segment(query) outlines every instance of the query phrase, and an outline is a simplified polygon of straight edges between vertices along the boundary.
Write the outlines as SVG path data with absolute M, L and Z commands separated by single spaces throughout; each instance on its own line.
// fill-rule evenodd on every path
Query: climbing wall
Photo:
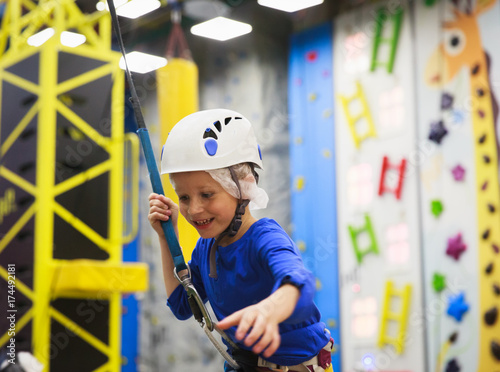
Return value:
M 408 3 L 392 1 L 371 6 L 362 6 L 335 19 L 333 62 L 335 129 L 336 182 L 338 221 L 339 278 L 342 327 L 340 345 L 343 371 L 425 371 L 424 320 L 419 311 L 423 308 L 420 247 L 420 223 L 418 209 L 418 161 L 420 144 L 416 136 L 416 111 L 414 103 L 413 58 L 410 9 Z M 318 197 L 316 203 L 323 203 L 323 197 Z
M 340 336 L 337 246 L 335 175 L 335 144 L 333 107 L 332 54 L 332 24 L 328 23 L 296 35 L 291 40 L 289 76 L 290 150 L 290 159 L 292 199 L 291 198 L 293 231 L 292 236 L 300 250 L 306 267 L 316 276 L 316 291 L 315 301 L 321 311 L 322 317 L 336 343 L 332 363 L 334 371 L 340 371 Z
M 417 82 L 419 122 L 418 129 L 419 141 L 426 144 L 426 151 L 421 158 L 421 200 L 426 300 L 428 371 L 495 371 L 500 369 L 500 322 L 497 315 L 500 304 L 499 248 L 500 244 L 500 232 L 498 172 L 498 109 L 500 62 L 498 43 L 500 8 L 498 1 L 461 2 L 457 8 L 456 3 L 445 1 L 429 7 L 421 5 L 417 6 L 416 23 L 427 25 L 419 29 L 417 36 Z

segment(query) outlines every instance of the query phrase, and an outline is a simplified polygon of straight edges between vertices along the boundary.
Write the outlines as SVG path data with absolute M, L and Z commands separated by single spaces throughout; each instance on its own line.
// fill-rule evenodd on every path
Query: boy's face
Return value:
M 229 225 L 234 215 L 238 200 L 226 192 L 219 183 L 212 178 L 207 172 L 201 171 L 195 171 L 172 174 L 176 193 L 179 198 L 179 205 L 181 213 L 191 225 L 195 227 L 202 238 L 211 238 L 216 237 L 224 231 Z

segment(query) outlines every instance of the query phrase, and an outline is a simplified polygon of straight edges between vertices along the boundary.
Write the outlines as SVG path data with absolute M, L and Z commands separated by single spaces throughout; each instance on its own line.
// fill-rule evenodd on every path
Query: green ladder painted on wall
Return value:
M 378 9 L 376 19 L 376 25 L 370 71 L 374 71 L 378 66 L 385 66 L 388 73 L 392 73 L 394 64 L 395 57 L 401 26 L 403 15 L 403 9 L 400 7 L 391 12 L 387 9 L 383 8 Z M 389 58 L 387 62 L 378 61 L 378 55 L 379 49 L 383 42 L 390 45 Z M 392 36 L 388 38 L 382 37 L 384 26 L 389 18 L 392 22 Z
M 373 228 L 369 215 L 365 215 L 365 225 L 362 227 L 356 228 L 350 225 L 348 227 L 353 246 L 353 247 L 358 264 L 361 264 L 364 256 L 369 253 L 379 254 L 378 246 Z M 370 241 L 369 246 L 363 249 L 359 246 L 358 239 L 359 235 L 366 232 L 368 234 Z

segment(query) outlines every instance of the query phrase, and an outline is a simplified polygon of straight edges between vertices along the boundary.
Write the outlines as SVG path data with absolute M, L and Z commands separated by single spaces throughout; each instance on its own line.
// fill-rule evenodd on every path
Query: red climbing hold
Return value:
M 318 52 L 316 51 L 309 51 L 311 52 L 307 52 L 306 56 L 306 60 L 309 62 L 315 62 L 317 60 L 318 56 Z

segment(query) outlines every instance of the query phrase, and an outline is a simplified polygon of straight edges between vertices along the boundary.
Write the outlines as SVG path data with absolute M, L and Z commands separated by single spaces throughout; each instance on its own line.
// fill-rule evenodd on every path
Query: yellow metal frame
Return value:
M 358 80 L 356 83 L 356 93 L 349 97 L 341 95 L 338 96 L 343 108 L 356 148 L 360 147 L 361 142 L 370 137 L 376 137 L 377 135 L 373 119 L 362 87 Z M 361 136 L 356 130 L 356 123 L 363 118 L 367 121 L 368 127 L 368 131 Z M 358 115 L 352 115 L 349 109 L 349 105 L 356 100 L 360 100 L 362 109 Z
M 124 142 L 131 142 L 132 181 L 138 181 L 138 140 L 124 135 L 124 76 L 118 65 L 121 54 L 111 51 L 111 26 L 109 14 L 105 12 L 83 15 L 73 0 L 9 0 L 0 32 L 0 84 L 5 81 L 38 96 L 38 100 L 20 121 L 14 130 L 0 146 L 0 157 L 6 154 L 32 119 L 38 113 L 36 183 L 32 184 L 4 166 L 0 166 L 0 176 L 32 195 L 36 199 L 0 241 L 0 254 L 31 218 L 35 216 L 34 265 L 33 290 L 17 278 L 16 289 L 32 301 L 33 307 L 16 323 L 16 333 L 32 320 L 32 352 L 44 365 L 44 371 L 50 371 L 50 319 L 54 319 L 108 357 L 108 361 L 94 371 L 121 371 L 121 293 L 148 289 L 148 270 L 144 264 L 122 264 L 122 244 L 135 236 L 137 229 L 137 187 L 132 187 L 133 224 L 123 237 Z M 57 114 L 62 115 L 84 134 L 109 153 L 109 159 L 56 185 L 55 180 Z M 109 222 L 107 238 L 100 235 L 57 202 L 55 197 L 109 171 Z M 102 136 L 58 98 L 61 94 L 110 74 L 113 81 L 111 105 L 111 136 Z M 98 291 L 100 299 L 109 299 L 109 343 L 105 344 L 50 305 L 55 298 L 94 298 Z M 109 260 L 103 261 L 81 260 L 69 261 L 53 259 L 54 221 L 55 213 L 109 255 Z M 105 62 L 102 66 L 62 82 L 58 83 L 58 60 L 60 51 Z M 39 83 L 36 84 L 5 70 L 9 67 L 39 52 Z M 60 45 L 60 33 L 67 29 L 86 35 L 87 43 L 76 48 L 68 48 Z M 29 46 L 26 39 L 46 27 L 54 27 L 55 35 L 38 48 Z M 118 276 L 133 276 L 134 280 L 113 281 Z M 6 280 L 8 274 L 4 267 L 0 267 L 0 276 Z M 0 347 L 8 341 L 8 334 L 0 336 Z M 93 280 L 89 273 L 98 274 Z

